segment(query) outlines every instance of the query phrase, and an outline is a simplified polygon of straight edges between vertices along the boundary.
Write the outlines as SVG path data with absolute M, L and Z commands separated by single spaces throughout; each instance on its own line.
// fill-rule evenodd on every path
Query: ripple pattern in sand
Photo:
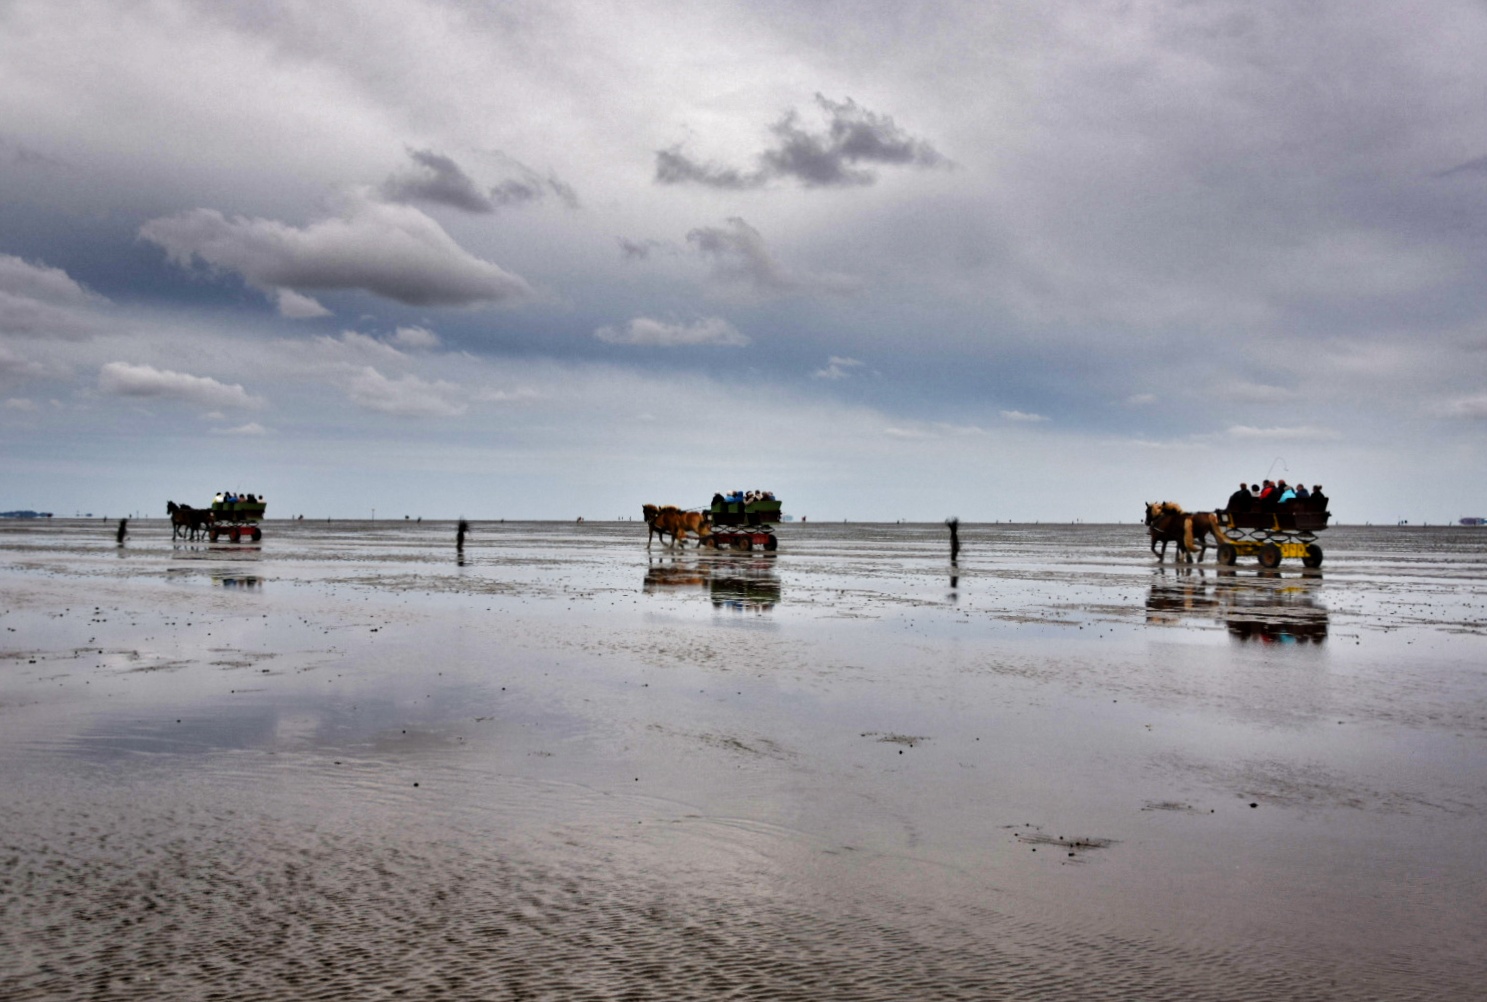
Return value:
M 615 999 L 1147 999 L 1222 1000 L 1366 998 L 1468 998 L 1470 979 L 1449 983 L 1439 965 L 1425 978 L 1409 959 L 1381 954 L 1371 971 L 1297 968 L 1256 951 L 1251 955 L 1077 931 L 983 909 L 902 898 L 814 900 L 746 880 L 701 881 L 598 842 L 555 854 L 520 851 L 494 835 L 326 831 L 282 821 L 177 808 L 127 819 L 79 812 L 11 838 L 0 852 L 0 996 L 10 1000 L 154 999 L 295 1000 L 370 999 L 610 1000 Z

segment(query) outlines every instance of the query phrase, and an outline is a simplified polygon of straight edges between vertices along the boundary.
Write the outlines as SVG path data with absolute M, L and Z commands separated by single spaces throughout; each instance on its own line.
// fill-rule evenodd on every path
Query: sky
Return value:
M 271 516 L 596 519 L 637 516 L 643 502 L 705 505 L 716 490 L 767 489 L 810 520 L 1132 521 L 1150 499 L 1212 509 L 1243 479 L 1322 483 L 1341 522 L 1443 522 L 1487 511 L 1487 6 L 1474 2 L 1124 0 L 1120 2 L 596 2 L 0 0 L 0 509 L 163 515 L 167 499 L 200 506 L 221 489 L 263 494 Z

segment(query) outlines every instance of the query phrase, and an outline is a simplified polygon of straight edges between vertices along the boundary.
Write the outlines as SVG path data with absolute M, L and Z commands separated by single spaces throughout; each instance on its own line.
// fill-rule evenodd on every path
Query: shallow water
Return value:
M 164 522 L 135 522 L 122 548 L 108 522 L 0 523 L 0 791 L 0 998 L 72 998 L 1277 998 L 1480 998 L 1487 783 L 1487 530 L 1335 527 L 1321 572 L 1157 565 L 1138 526 L 961 526 L 961 560 L 952 568 L 943 525 L 784 525 L 777 554 L 700 554 L 647 546 L 639 523 L 477 523 L 458 553 L 452 523 L 267 523 L 261 546 L 172 542 Z

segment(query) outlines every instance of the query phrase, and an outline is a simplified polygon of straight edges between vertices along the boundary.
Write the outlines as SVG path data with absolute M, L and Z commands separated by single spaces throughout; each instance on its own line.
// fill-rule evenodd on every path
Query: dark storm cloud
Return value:
M 402 202 L 421 201 L 443 205 L 473 213 L 490 213 L 495 211 L 496 203 L 479 190 L 472 178 L 450 157 L 428 150 L 410 150 L 408 154 L 418 166 L 412 170 L 389 178 L 382 186 L 382 195 L 392 201 Z
M 818 93 L 814 99 L 827 118 L 824 131 L 812 131 L 802 126 L 798 112 L 790 110 L 771 129 L 779 144 L 757 155 L 759 166 L 750 172 L 694 160 L 675 147 L 657 152 L 656 181 L 667 184 L 693 183 L 724 190 L 756 189 L 774 180 L 793 180 L 807 187 L 835 187 L 868 185 L 877 180 L 871 166 L 912 166 L 926 169 L 950 164 L 930 143 L 907 134 L 892 118 L 864 108 L 851 99 L 837 103 Z
M 672 149 L 657 151 L 656 181 L 666 184 L 697 183 L 709 187 L 730 190 L 742 190 L 761 187 L 769 178 L 762 170 L 747 174 L 734 169 L 712 164 L 704 164 L 687 157 L 677 146 Z
M 485 190 L 452 158 L 432 150 L 411 150 L 407 153 L 417 166 L 387 179 L 379 189 L 383 197 L 394 202 L 422 202 L 441 205 L 476 214 L 491 214 L 500 207 L 524 204 L 554 195 L 569 208 L 577 208 L 579 203 L 574 188 L 551 174 L 545 177 L 517 162 L 498 154 L 515 176 L 508 178 Z

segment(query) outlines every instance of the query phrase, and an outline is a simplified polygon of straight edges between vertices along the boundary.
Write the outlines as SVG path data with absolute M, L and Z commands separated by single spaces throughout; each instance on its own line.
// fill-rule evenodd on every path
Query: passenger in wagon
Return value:
M 1324 493 L 1321 485 L 1317 483 L 1310 492 L 1309 505 L 1309 510 L 1316 512 L 1326 512 L 1328 509 L 1328 504 L 1329 500 Z
M 1238 490 L 1231 495 L 1227 502 L 1227 510 L 1231 513 L 1246 513 L 1252 510 L 1254 499 L 1245 483 L 1241 482 Z

